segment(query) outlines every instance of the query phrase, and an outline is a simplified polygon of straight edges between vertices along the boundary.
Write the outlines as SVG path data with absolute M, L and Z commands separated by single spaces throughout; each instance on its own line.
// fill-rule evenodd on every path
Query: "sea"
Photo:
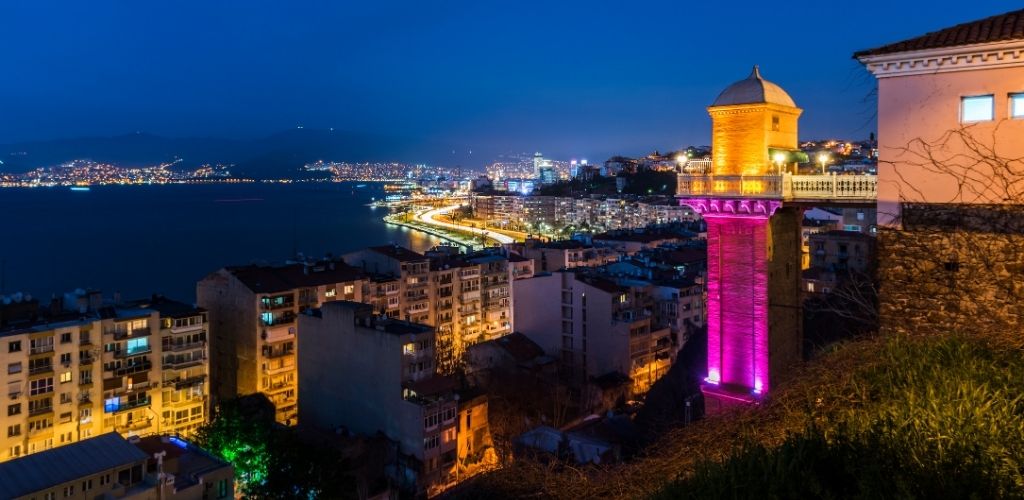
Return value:
M 95 186 L 87 191 L 73 191 L 68 188 L 0 188 L 0 294 L 28 293 L 46 303 L 52 295 L 79 289 L 100 289 L 109 297 L 116 291 L 125 299 L 146 297 L 157 293 L 186 302 L 194 302 L 196 281 L 223 266 L 280 263 L 299 254 L 309 257 L 336 256 L 371 245 L 396 244 L 421 252 L 443 242 L 440 238 L 382 222 L 387 209 L 368 207 L 372 200 L 384 198 L 383 183 L 338 183 L 259 183 L 117 186 Z

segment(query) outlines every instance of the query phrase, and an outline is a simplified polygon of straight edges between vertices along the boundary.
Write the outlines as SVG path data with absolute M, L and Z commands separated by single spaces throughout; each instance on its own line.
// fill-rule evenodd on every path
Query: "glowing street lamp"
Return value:
M 786 158 L 785 154 L 781 152 L 776 152 L 773 157 L 773 159 L 780 173 L 781 173 L 783 164 Z
M 826 165 L 829 159 L 829 154 L 822 152 L 816 157 L 821 167 L 822 175 L 826 173 L 825 171 Z

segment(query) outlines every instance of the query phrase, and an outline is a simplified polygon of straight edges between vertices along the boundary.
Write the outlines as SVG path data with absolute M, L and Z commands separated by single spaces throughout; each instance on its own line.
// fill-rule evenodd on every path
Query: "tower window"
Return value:
M 772 115 L 772 121 L 771 130 L 774 131 L 779 131 L 780 129 L 780 119 L 778 115 Z
M 961 122 L 965 123 L 991 121 L 994 119 L 994 95 L 983 95 L 979 96 L 962 97 L 961 108 Z

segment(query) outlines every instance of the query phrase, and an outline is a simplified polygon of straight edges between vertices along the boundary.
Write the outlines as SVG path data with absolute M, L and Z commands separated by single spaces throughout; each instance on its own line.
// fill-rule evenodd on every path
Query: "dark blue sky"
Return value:
M 874 130 L 870 78 L 850 56 L 851 52 L 1020 7 L 1019 1 L 833 2 L 690 2 L 684 1 L 604 2 L 453 0 L 396 2 L 294 1 L 56 2 L 0 1 L 0 143 L 88 135 L 112 135 L 140 130 L 170 136 L 256 137 L 296 126 L 375 132 L 464 145 L 483 151 L 540 150 L 551 156 L 604 158 L 613 153 L 631 154 L 709 142 L 709 122 L 704 109 L 724 86 L 747 75 L 752 64 L 760 63 L 764 76 L 784 87 L 805 110 L 800 128 L 803 138 L 827 136 L 863 137 Z

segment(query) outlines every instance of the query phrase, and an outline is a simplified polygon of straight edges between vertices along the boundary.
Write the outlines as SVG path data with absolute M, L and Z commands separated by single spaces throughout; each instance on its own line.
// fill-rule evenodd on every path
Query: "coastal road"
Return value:
M 514 243 L 516 241 L 512 237 L 492 231 L 435 220 L 435 216 L 448 213 L 460 207 L 460 205 L 451 205 L 419 213 L 416 217 L 418 221 L 425 224 L 449 229 L 481 235 L 496 241 L 502 244 Z

